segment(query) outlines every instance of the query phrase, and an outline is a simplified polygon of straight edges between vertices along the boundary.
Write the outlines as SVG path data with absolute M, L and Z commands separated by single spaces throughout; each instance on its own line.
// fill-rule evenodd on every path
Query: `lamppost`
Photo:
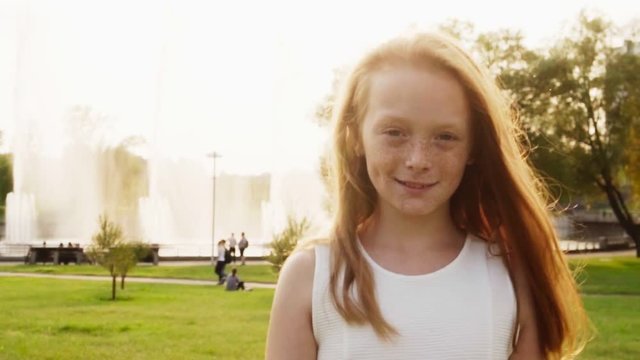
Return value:
M 216 159 L 222 156 L 214 151 L 206 156 L 213 158 L 213 180 L 212 203 L 212 225 L 211 260 L 212 266 L 215 266 L 215 210 L 216 206 L 215 202 L 216 196 Z

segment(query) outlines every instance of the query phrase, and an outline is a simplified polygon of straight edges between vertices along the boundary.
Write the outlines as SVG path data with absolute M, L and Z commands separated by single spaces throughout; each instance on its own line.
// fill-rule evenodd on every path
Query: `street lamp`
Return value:
M 221 155 L 214 151 L 206 156 L 213 158 L 213 180 L 212 203 L 212 238 L 211 260 L 212 266 L 215 266 L 215 210 L 216 206 L 215 202 L 216 194 L 216 159 L 221 157 Z

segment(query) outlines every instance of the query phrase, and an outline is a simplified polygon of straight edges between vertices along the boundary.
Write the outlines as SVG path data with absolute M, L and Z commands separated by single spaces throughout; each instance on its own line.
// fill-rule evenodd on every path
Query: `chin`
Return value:
M 397 208 L 399 212 L 405 215 L 414 217 L 427 216 L 435 212 L 434 208 L 430 206 L 413 204 L 405 204 Z

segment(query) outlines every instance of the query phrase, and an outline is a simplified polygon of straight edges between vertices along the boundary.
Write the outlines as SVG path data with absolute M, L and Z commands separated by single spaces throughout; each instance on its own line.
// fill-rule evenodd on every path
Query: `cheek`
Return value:
M 443 168 L 452 173 L 464 173 L 465 169 L 466 169 L 469 158 L 466 151 L 457 152 L 441 155 L 438 159 L 442 169 Z
M 366 161 L 370 174 L 392 169 L 395 163 L 396 163 L 394 154 L 390 152 L 379 149 L 370 149 L 366 153 Z

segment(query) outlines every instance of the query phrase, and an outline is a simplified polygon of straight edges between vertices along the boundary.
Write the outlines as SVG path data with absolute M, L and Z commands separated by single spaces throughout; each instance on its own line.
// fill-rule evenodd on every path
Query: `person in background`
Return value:
M 237 242 L 235 238 L 234 233 L 231 233 L 231 235 L 229 239 L 228 238 L 229 252 L 231 257 L 229 262 L 231 262 L 235 263 L 236 261 L 236 248 Z
M 224 284 L 226 277 L 224 270 L 226 265 L 225 256 L 227 256 L 225 242 L 227 242 L 223 239 L 218 242 L 217 254 L 217 259 L 215 267 L 215 272 L 218 276 L 218 285 Z
M 231 275 L 227 278 L 226 283 L 226 290 L 229 291 L 245 290 L 244 282 L 240 280 L 240 279 L 237 275 L 237 269 L 233 267 Z
M 245 249 L 249 246 L 248 240 L 246 239 L 245 234 L 243 231 L 241 234 L 241 238 L 238 244 L 239 250 L 240 250 L 241 264 L 244 265 L 245 265 L 245 258 L 244 253 Z

